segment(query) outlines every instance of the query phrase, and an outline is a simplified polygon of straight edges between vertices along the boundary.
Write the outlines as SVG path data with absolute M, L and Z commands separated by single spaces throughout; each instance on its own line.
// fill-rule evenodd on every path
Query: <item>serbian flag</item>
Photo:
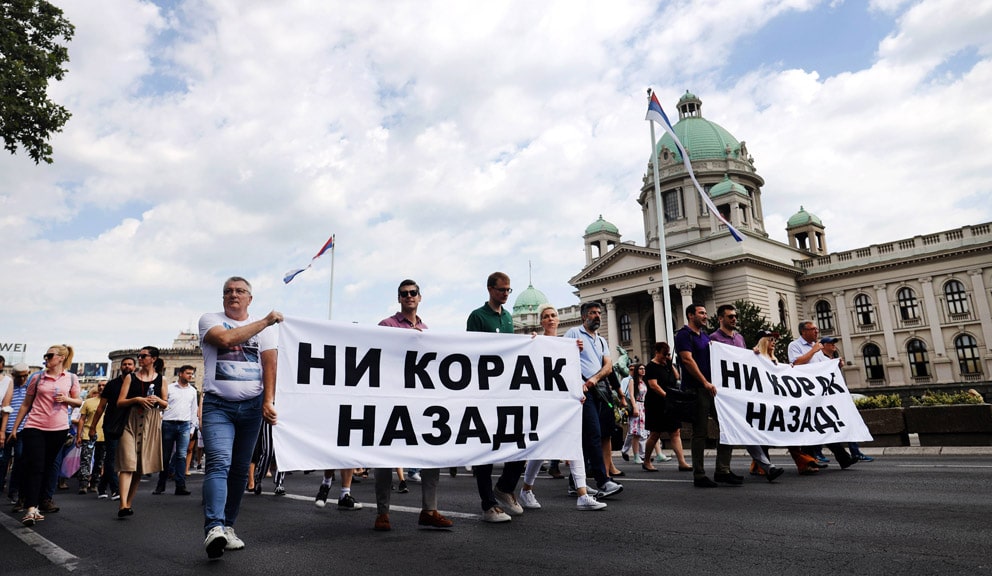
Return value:
M 306 267 L 289 271 L 284 276 L 284 283 L 288 284 L 298 275 L 311 267 L 315 261 L 327 252 L 333 250 L 334 244 L 334 235 L 332 235 L 311 260 L 311 261 Z
M 655 93 L 652 91 L 645 120 L 654 122 L 662 127 L 672 137 L 690 177 L 703 201 L 719 221 L 723 223 L 738 243 L 744 240 L 740 232 L 729 223 L 721 214 L 697 180 L 691 165 L 688 154 L 685 149 L 663 109 Z M 657 153 L 652 150 L 652 154 Z

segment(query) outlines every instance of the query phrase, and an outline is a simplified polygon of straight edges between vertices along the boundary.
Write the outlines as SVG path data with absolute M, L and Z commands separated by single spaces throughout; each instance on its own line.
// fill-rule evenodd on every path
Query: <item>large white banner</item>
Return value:
M 853 402 L 837 362 L 831 361 L 795 366 L 774 363 L 749 350 L 714 342 L 711 346 L 711 381 L 718 389 L 715 401 L 719 418 L 721 443 L 736 445 L 803 446 L 855 441 L 859 442 L 873 440 Z
M 276 402 L 278 422 L 273 430 L 275 455 L 282 470 L 351 468 L 358 466 L 381 467 L 440 467 L 550 458 L 581 459 L 581 380 L 576 342 L 554 337 L 472 333 L 444 333 L 288 318 L 280 326 Z

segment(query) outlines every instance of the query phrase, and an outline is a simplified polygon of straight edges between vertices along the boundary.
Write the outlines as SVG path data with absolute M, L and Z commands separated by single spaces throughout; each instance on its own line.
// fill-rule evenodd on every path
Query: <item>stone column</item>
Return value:
M 689 305 L 693 303 L 693 291 L 696 286 L 696 284 L 692 282 L 683 282 L 676 285 L 680 292 L 681 305 L 679 309 L 683 317 L 683 321 L 685 321 L 684 315 L 684 311 Z M 674 349 L 674 343 L 671 344 Z
M 619 344 L 619 331 L 615 300 L 611 297 L 607 297 L 602 300 L 606 308 L 607 321 L 608 331 L 607 340 L 610 348 L 609 353 L 610 358 L 613 358 Z
M 946 357 L 946 347 L 942 337 L 940 318 L 941 318 L 933 288 L 932 277 L 919 277 L 922 288 L 925 308 L 927 312 L 928 322 L 934 349 L 939 357 Z
M 977 307 L 978 317 L 981 324 L 986 353 L 992 353 L 992 312 L 990 308 L 987 289 L 984 282 L 982 269 L 974 269 L 967 272 L 971 278 L 973 290 L 975 307 Z
M 889 361 L 898 361 L 899 351 L 895 342 L 893 321 L 891 315 L 891 306 L 887 297 L 886 285 L 879 284 L 874 286 L 878 303 L 877 311 L 880 325 L 882 329 L 886 348 L 886 354 L 888 357 Z
M 843 346 L 842 350 L 845 359 L 854 359 L 854 351 L 852 345 L 849 313 L 846 307 L 844 296 L 844 291 L 832 292 L 835 299 L 835 306 L 839 331 Z
M 656 342 L 664 341 L 667 336 L 666 322 L 668 322 L 664 308 L 664 296 L 661 290 L 668 289 L 666 288 L 654 288 L 649 290 L 652 300 L 654 319 L 654 325 Z M 650 342 L 651 352 L 653 353 L 653 347 L 655 342 Z

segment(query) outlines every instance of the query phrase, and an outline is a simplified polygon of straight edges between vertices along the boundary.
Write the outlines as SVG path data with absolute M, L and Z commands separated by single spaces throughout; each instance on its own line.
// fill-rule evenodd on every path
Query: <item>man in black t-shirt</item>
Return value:
M 106 384 L 100 398 L 100 402 L 93 419 L 89 433 L 91 437 L 96 437 L 96 426 L 103 416 L 104 446 L 104 455 L 103 470 L 98 487 L 98 499 L 106 499 L 108 484 L 111 489 L 111 498 L 115 500 L 119 499 L 119 488 L 117 475 L 115 469 L 115 460 L 117 445 L 124 426 L 121 420 L 127 420 L 129 410 L 120 410 L 117 406 L 117 402 L 125 376 L 129 375 L 134 371 L 136 364 L 135 359 L 131 357 L 126 357 L 121 362 L 120 374 Z

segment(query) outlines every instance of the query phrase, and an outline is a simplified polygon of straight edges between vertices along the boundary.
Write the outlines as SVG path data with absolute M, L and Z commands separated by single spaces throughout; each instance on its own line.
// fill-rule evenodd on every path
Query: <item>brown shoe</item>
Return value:
M 424 527 L 444 529 L 451 528 L 454 522 L 440 514 L 437 510 L 429 511 L 424 510 L 420 512 L 418 523 L 419 525 Z
M 391 527 L 388 514 L 378 514 L 375 520 L 374 525 L 374 531 L 390 531 Z
M 54 502 L 53 500 L 49 499 L 44 501 L 43 501 L 39 507 L 39 511 L 46 513 L 57 513 L 60 509 Z

